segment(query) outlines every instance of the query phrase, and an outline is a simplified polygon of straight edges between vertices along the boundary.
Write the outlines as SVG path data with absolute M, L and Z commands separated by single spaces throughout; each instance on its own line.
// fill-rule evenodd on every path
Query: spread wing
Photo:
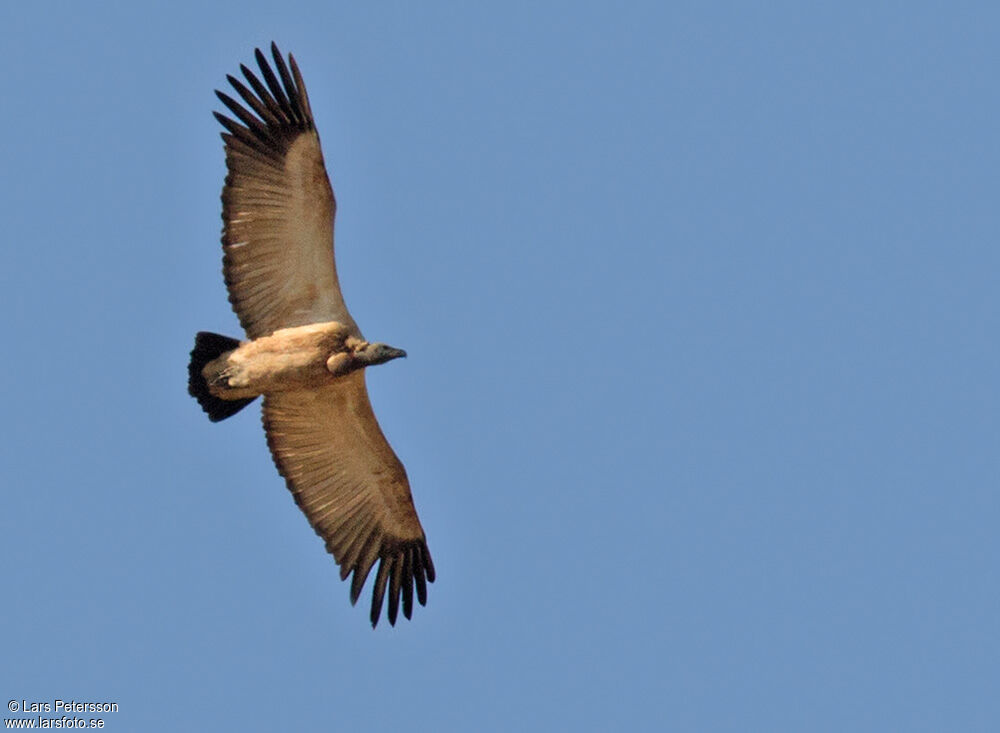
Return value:
M 315 390 L 275 393 L 264 396 L 263 421 L 273 458 L 303 512 L 341 568 L 342 580 L 353 572 L 350 594 L 351 602 L 355 604 L 375 561 L 380 561 L 375 581 L 370 618 L 373 626 L 377 624 L 388 585 L 388 620 L 395 624 L 401 596 L 404 616 L 411 618 L 414 590 L 421 606 L 426 602 L 426 582 L 433 582 L 435 574 L 425 537 L 414 506 L 405 470 L 382 433 L 369 402 L 363 370 L 357 370 L 330 385 Z
M 237 119 L 214 113 L 227 132 L 223 132 L 228 173 L 222 193 L 223 213 L 223 269 L 231 303 L 249 338 L 265 336 L 280 328 L 332 321 L 343 322 L 359 338 L 361 334 L 347 310 L 340 291 L 333 252 L 333 229 L 336 204 L 326 171 L 306 91 L 294 57 L 289 56 L 290 71 L 274 43 L 271 47 L 277 77 L 259 48 L 256 57 L 264 82 L 245 66 L 240 67 L 250 89 L 233 76 L 226 77 L 247 106 L 220 92 L 215 93 Z

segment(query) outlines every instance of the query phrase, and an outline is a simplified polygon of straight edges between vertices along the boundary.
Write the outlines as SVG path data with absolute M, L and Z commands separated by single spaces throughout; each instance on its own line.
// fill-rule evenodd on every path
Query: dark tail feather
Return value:
M 236 348 L 241 344 L 238 340 L 210 332 L 197 332 L 195 340 L 195 345 L 191 353 L 188 390 L 190 395 L 195 397 L 212 422 L 218 422 L 235 414 L 256 399 L 252 398 L 233 400 L 225 400 L 212 395 L 202 374 L 204 366 L 226 352 Z

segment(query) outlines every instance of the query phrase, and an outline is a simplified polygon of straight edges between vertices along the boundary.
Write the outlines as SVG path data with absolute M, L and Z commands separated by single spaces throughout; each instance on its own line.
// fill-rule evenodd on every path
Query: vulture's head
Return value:
M 366 366 L 370 366 L 382 364 L 399 357 L 407 357 L 406 352 L 383 343 L 370 343 L 355 353 L 355 358 Z

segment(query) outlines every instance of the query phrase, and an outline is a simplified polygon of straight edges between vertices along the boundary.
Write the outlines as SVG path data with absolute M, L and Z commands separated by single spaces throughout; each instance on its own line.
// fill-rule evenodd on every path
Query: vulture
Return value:
M 286 61 L 272 42 L 273 68 L 259 48 L 254 52 L 261 76 L 241 64 L 244 82 L 229 74 L 226 78 L 243 103 L 220 91 L 215 93 L 233 117 L 214 112 L 222 126 L 227 174 L 222 192 L 223 273 L 230 300 L 247 338 L 242 341 L 206 331 L 197 333 L 189 364 L 188 389 L 212 422 L 222 421 L 262 396 L 262 420 L 272 458 L 297 503 L 340 567 L 341 581 L 352 575 L 349 598 L 354 605 L 377 561 L 369 621 L 376 627 L 387 595 L 387 619 L 394 626 L 401 601 L 405 618 L 411 618 L 414 596 L 422 606 L 435 571 L 412 498 L 406 471 L 385 437 L 369 404 L 364 369 L 407 355 L 402 349 L 366 341 L 346 306 L 339 286 L 333 250 L 333 231 L 336 206 L 302 76 L 292 54 Z

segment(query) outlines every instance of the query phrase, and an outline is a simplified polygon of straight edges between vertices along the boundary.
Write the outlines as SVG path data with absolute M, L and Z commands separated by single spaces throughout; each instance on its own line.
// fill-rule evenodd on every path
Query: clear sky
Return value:
M 995 3 L 439 3 L 251 2 L 1 4 L 0 277 L 5 314 L 1 443 L 2 701 L 117 701 L 108 731 L 240 730 L 493 731 L 996 730 L 1000 720 L 1000 303 L 999 9 Z M 407 468 L 439 577 L 412 621 L 369 628 L 366 599 L 352 609 L 335 565 L 290 498 L 267 453 L 257 407 L 213 425 L 186 393 L 186 361 L 197 329 L 241 335 L 221 281 L 220 196 L 224 167 L 213 90 L 272 39 L 296 55 L 306 81 L 338 201 L 337 259 L 346 300 L 367 337 L 407 349 L 409 358 L 369 370 L 369 389 L 383 429 Z

